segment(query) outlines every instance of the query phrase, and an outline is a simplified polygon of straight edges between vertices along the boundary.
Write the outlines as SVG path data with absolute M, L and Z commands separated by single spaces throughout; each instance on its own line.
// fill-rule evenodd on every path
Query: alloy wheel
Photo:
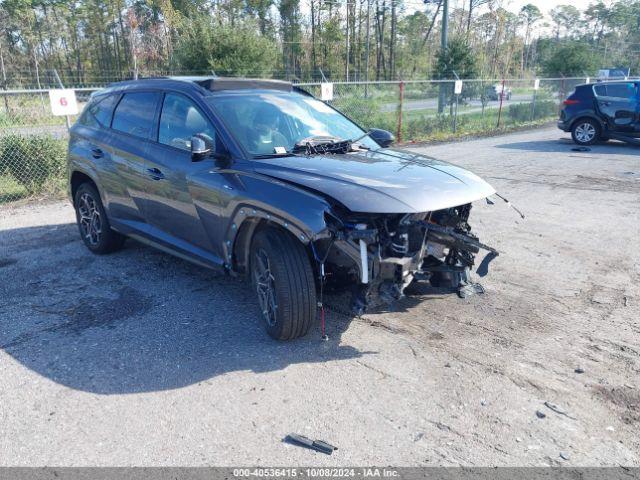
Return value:
M 252 270 L 260 307 L 264 318 L 269 326 L 274 326 L 276 322 L 277 306 L 275 287 L 275 280 L 271 272 L 271 266 L 269 258 L 267 254 L 262 248 L 255 252 Z
M 575 135 L 578 140 L 582 143 L 587 143 L 593 140 L 596 134 L 596 128 L 590 123 L 586 122 L 576 127 L 575 131 Z
M 99 243 L 102 233 L 102 221 L 96 201 L 89 193 L 85 192 L 80 197 L 78 204 L 78 213 L 80 217 L 80 226 L 83 236 L 93 247 Z

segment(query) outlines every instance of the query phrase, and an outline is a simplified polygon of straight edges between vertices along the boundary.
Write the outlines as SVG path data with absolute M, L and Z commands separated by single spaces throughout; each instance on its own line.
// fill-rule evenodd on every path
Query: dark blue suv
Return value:
M 558 126 L 562 131 L 571 132 L 574 143 L 581 145 L 589 145 L 612 138 L 633 143 L 640 143 L 640 108 L 639 81 L 617 81 L 591 84 L 578 85 L 563 103 Z
M 496 193 L 490 185 L 469 171 L 431 158 L 390 148 L 394 136 L 380 129 L 366 131 L 332 107 L 289 83 L 263 80 L 207 78 L 163 78 L 117 83 L 93 95 L 71 132 L 69 144 L 69 188 L 83 242 L 94 254 L 116 251 L 128 236 L 203 266 L 250 277 L 268 333 L 276 339 L 291 339 L 305 334 L 321 310 L 324 286 L 352 293 L 354 312 L 399 298 L 408 285 L 418 280 L 442 293 L 448 290 L 462 296 L 482 290 L 469 276 L 479 249 L 490 251 L 477 269 L 481 277 L 497 252 L 478 241 L 468 223 L 472 203 Z

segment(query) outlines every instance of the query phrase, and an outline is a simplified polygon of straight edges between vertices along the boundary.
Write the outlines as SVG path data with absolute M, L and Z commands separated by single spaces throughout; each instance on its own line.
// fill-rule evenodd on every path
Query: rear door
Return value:
M 74 168 L 89 174 L 98 181 L 104 205 L 109 209 L 110 197 L 110 192 L 103 183 L 109 184 L 109 175 L 111 175 L 112 150 L 110 145 L 112 138 L 110 127 L 113 111 L 120 98 L 120 94 L 101 94 L 93 96 L 87 105 L 78 121 L 71 130 L 69 142 L 69 160 L 74 164 Z
M 633 82 L 617 82 L 613 83 L 604 83 L 594 86 L 594 91 L 599 111 L 605 118 L 610 129 L 619 132 L 633 132 L 637 124 L 637 85 Z
M 121 223 L 121 228 L 129 228 L 137 231 L 145 230 L 146 219 L 145 204 L 145 186 L 149 175 L 145 163 L 145 156 L 149 147 L 149 143 L 154 133 L 156 120 L 161 96 L 160 92 L 139 92 L 124 93 L 114 112 L 111 125 L 112 137 L 111 143 L 112 149 L 112 160 L 111 164 L 112 172 L 109 183 L 105 185 L 111 193 L 110 215 L 116 221 Z

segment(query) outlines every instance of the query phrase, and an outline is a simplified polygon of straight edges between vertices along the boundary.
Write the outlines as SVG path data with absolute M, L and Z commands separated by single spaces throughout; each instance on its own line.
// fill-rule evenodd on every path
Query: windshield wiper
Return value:
M 306 155 L 323 154 L 345 154 L 354 150 L 353 145 L 361 140 L 369 134 L 368 131 L 355 139 L 347 139 L 347 140 L 325 136 L 311 137 L 307 138 L 296 143 L 291 151 L 294 153 L 300 153 L 304 152 Z M 359 148 L 368 149 L 365 145 Z
M 293 150 L 292 152 L 279 153 L 265 154 L 259 154 L 253 155 L 252 159 L 261 159 L 274 158 L 287 157 L 294 156 Z

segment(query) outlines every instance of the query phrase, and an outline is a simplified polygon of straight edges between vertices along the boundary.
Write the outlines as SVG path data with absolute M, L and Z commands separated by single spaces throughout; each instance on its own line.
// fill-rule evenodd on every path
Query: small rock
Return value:
M 444 367 L 449 368 L 451 367 L 451 365 L 448 361 L 447 363 L 445 363 Z
M 571 458 L 568 456 L 569 455 L 563 452 L 560 452 L 559 456 L 564 460 L 568 460 L 567 461 Z
M 516 442 L 520 443 L 521 441 L 522 443 L 522 439 L 520 437 L 516 437 Z
M 612 426 L 608 426 L 606 429 L 606 430 L 611 432 L 615 431 L 615 428 Z
M 545 418 L 546 416 L 546 414 L 538 410 L 536 412 L 536 416 L 541 419 Z
M 583 368 L 579 367 L 575 369 L 574 372 L 578 374 L 583 374 L 585 372 Z
M 482 406 L 486 406 L 487 404 L 486 400 L 485 399 L 481 399 L 480 403 Z

